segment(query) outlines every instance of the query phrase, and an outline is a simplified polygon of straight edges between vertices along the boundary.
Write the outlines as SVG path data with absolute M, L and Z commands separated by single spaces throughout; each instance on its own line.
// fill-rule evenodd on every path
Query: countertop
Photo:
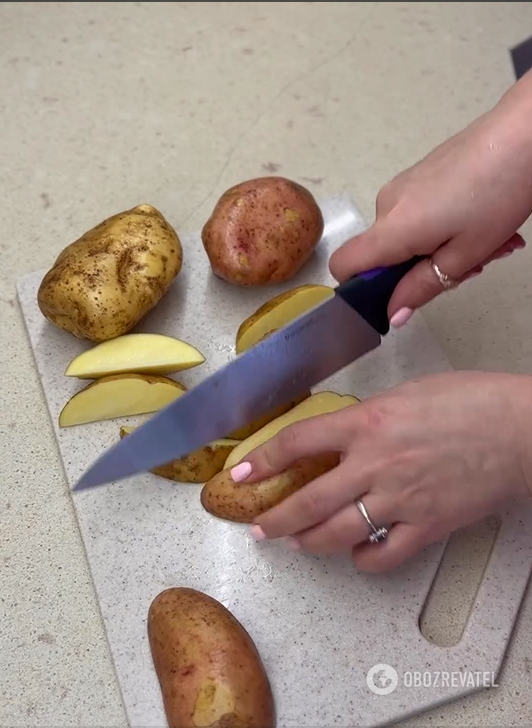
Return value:
M 15 280 L 28 271 L 47 267 L 62 248 L 103 218 L 144 201 L 157 206 L 180 231 L 200 229 L 218 196 L 231 184 L 262 174 L 280 173 L 306 184 L 317 197 L 345 191 L 354 197 L 371 222 L 379 186 L 493 105 L 514 80 L 509 49 L 525 39 L 532 25 L 531 3 L 313 3 L 101 3 L 0 3 L 0 183 L 2 206 L 0 292 L 0 571 L 0 726 L 125 726 L 125 717 L 75 517 L 15 294 Z M 532 323 L 531 250 L 525 250 L 489 268 L 485 273 L 427 308 L 424 314 L 455 367 L 532 372 Z M 499 681 L 500 686 L 407 721 L 411 726 L 530 726 L 532 698 L 532 599 L 527 594 Z M 423 622 L 428 635 L 444 644 L 460 630 L 490 529 L 482 524 L 453 539 L 454 562 L 444 570 Z

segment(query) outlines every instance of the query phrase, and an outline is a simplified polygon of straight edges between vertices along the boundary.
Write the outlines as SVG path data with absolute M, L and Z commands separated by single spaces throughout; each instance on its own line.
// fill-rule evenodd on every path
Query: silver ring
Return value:
M 368 539 L 370 543 L 375 544 L 383 541 L 387 539 L 388 534 L 388 530 L 384 527 L 376 527 L 371 520 L 362 500 L 358 499 L 354 502 L 366 521 L 370 528 L 371 532 Z
M 455 281 L 447 274 L 442 272 L 436 263 L 430 257 L 430 263 L 433 270 L 439 282 L 445 290 L 449 290 L 453 289 L 457 287 L 458 283 Z

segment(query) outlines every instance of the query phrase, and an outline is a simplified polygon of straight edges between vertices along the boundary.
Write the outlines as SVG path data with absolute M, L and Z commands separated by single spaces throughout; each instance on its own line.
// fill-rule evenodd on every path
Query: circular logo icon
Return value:
M 393 667 L 387 664 L 379 663 L 370 668 L 367 674 L 367 684 L 371 692 L 377 695 L 387 695 L 393 692 L 396 688 L 398 684 L 398 673 Z

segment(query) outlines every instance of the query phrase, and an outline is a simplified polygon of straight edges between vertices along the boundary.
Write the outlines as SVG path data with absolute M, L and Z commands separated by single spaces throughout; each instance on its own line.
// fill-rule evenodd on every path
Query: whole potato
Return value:
M 228 609 L 215 599 L 193 588 L 169 588 L 156 597 L 150 607 L 148 617 L 148 637 L 155 669 L 161 688 L 165 712 L 170 728 L 273 728 L 275 722 L 273 697 L 269 681 L 258 651 L 250 635 Z
M 43 278 L 38 293 L 38 306 L 48 321 L 78 338 L 100 343 L 123 335 L 135 326 L 163 297 L 182 268 L 182 246 L 175 231 L 159 211 L 150 205 L 144 204 L 110 217 L 86 233 L 63 250 L 48 273 Z
M 339 464 L 340 456 L 336 453 L 328 454 L 326 453 L 300 460 L 284 472 L 255 483 L 236 483 L 232 480 L 229 468 L 222 471 L 209 480 L 202 489 L 200 499 L 205 510 L 217 517 L 238 523 L 251 523 L 260 515 L 278 504 L 305 485 Z
M 320 208 L 311 193 L 301 185 L 282 177 L 264 177 L 246 181 L 231 188 L 222 195 L 202 231 L 202 240 L 214 274 L 230 283 L 242 286 L 257 286 L 265 284 L 278 284 L 292 279 L 309 259 L 321 238 L 325 226 Z

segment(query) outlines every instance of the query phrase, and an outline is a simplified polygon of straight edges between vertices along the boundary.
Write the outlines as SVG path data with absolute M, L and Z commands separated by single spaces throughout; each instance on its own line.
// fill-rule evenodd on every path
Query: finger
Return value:
M 523 246 L 524 242 L 520 235 L 515 235 L 494 251 L 487 256 L 478 260 L 478 255 L 475 251 L 471 252 L 472 247 L 458 237 L 440 247 L 432 256 L 432 261 L 437 265 L 441 272 L 446 274 L 459 284 L 482 272 L 485 265 L 508 254 Z M 427 258 L 416 265 L 409 272 L 398 284 L 389 302 L 388 312 L 391 321 L 396 313 L 403 310 L 413 311 L 424 306 L 445 290 L 432 266 L 431 260 Z
M 311 528 L 330 518 L 357 497 L 357 493 L 353 493 L 353 463 L 345 459 L 340 465 L 310 482 L 295 493 L 289 496 L 279 504 L 261 515 L 254 521 L 255 525 L 260 527 L 264 538 L 273 539 L 292 536 Z
M 231 476 L 235 482 L 257 482 L 282 472 L 297 461 L 306 457 L 323 453 L 338 452 L 343 452 L 346 438 L 345 413 L 350 407 L 335 412 L 319 415 L 305 419 L 283 428 L 279 433 L 247 455 L 245 461 L 238 464 L 231 471 Z
M 291 548 L 314 554 L 339 553 L 349 551 L 356 545 L 367 541 L 371 531 L 371 529 L 354 501 L 336 513 L 330 518 L 315 527 L 297 534 L 291 539 Z M 397 505 L 387 496 L 370 492 L 362 497 L 363 502 L 370 518 L 377 528 L 382 526 L 389 527 L 393 522 L 393 516 L 397 511 Z
M 441 539 L 443 534 L 427 530 L 412 524 L 398 523 L 391 528 L 386 540 L 378 544 L 361 544 L 354 547 L 352 551 L 352 558 L 357 568 L 362 571 L 372 573 L 381 573 L 398 567 L 428 545 Z
M 394 207 L 392 213 L 379 219 L 365 232 L 349 240 L 332 254 L 329 263 L 330 272 L 338 282 L 342 283 L 356 274 L 370 270 L 376 267 L 393 265 L 405 261 L 418 254 L 429 254 L 442 242 L 441 235 L 436 226 L 427 219 L 423 219 L 419 214 L 415 218 L 403 216 L 403 212 Z

